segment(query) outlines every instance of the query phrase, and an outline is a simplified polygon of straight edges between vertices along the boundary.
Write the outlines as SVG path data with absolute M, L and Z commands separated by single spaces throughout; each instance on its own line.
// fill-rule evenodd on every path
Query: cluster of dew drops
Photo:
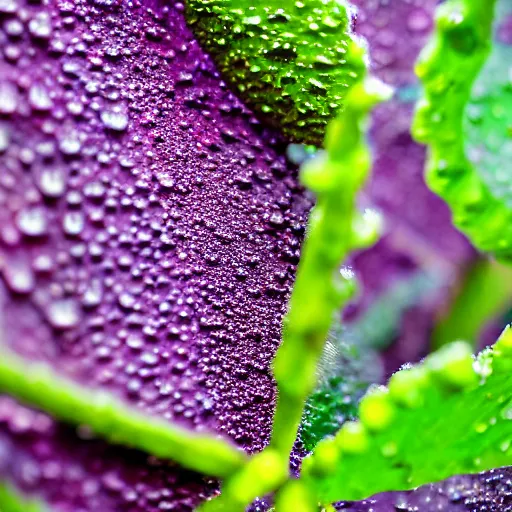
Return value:
M 13 348 L 29 358 L 50 360 L 59 370 L 89 384 L 110 387 L 142 408 L 197 428 L 211 427 L 225 432 L 248 449 L 260 449 L 269 435 L 274 388 L 269 368 L 279 340 L 281 320 L 295 270 L 309 201 L 297 183 L 295 167 L 285 159 L 285 143 L 261 126 L 251 113 L 231 94 L 186 27 L 179 2 L 156 12 L 134 1 L 122 6 L 118 1 L 65 1 L 23 4 L 21 0 L 0 0 L 0 253 L 2 329 Z

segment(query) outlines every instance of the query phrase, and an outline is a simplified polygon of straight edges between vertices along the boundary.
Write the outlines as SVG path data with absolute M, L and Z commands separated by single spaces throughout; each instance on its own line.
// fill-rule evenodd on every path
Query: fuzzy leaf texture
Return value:
M 321 441 L 311 457 L 305 460 L 303 468 L 304 477 L 317 494 L 323 503 L 345 500 L 358 500 L 387 490 L 408 490 L 423 484 L 438 481 L 453 475 L 475 473 L 512 463 L 512 329 L 507 327 L 493 349 L 484 350 L 477 358 L 473 358 L 469 346 L 461 342 L 454 343 L 427 357 L 421 364 L 398 371 L 390 380 L 388 387 L 375 387 L 362 399 L 359 409 L 360 421 L 346 423 L 336 436 Z
M 512 249 L 512 211 L 503 197 L 498 196 L 484 179 L 466 153 L 463 124 L 473 85 L 491 51 L 493 13 L 497 0 L 450 0 L 438 8 L 435 34 L 418 61 L 416 71 L 424 86 L 424 96 L 418 104 L 413 130 L 416 139 L 429 145 L 429 155 L 426 172 L 426 180 L 431 189 L 443 198 L 451 208 L 455 225 L 470 237 L 476 247 L 485 251 L 493 252 L 500 256 L 509 256 Z

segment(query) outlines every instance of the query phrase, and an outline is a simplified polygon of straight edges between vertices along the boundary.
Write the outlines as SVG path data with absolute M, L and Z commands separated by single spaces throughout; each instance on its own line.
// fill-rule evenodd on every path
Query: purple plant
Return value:
M 261 112 L 253 96 L 237 91 L 203 35 L 196 39 L 187 6 L 180 2 L 96 0 L 29 2 L 0 0 L 0 327 L 2 346 L 26 362 L 29 375 L 39 362 L 64 379 L 86 389 L 102 389 L 148 417 L 156 417 L 198 435 L 216 432 L 250 455 L 262 452 L 270 440 L 277 393 L 271 365 L 281 340 L 283 319 L 296 273 L 313 197 L 298 181 L 298 164 L 309 155 L 297 146 L 288 147 L 291 137 L 297 140 L 294 119 L 280 131 L 279 116 Z M 359 319 L 398 282 L 406 282 L 422 271 L 437 281 L 433 291 L 416 294 L 402 309 L 386 342 L 398 338 L 384 358 L 385 374 L 426 354 L 434 319 L 468 265 L 478 258 L 473 248 L 449 223 L 449 210 L 422 182 L 424 151 L 408 134 L 416 88 L 412 65 L 431 30 L 435 1 L 417 4 L 398 0 L 394 6 L 357 0 L 358 11 L 349 25 L 368 40 L 371 72 L 398 89 L 393 100 L 374 109 L 371 136 L 375 156 L 374 177 L 361 196 L 363 207 L 380 209 L 385 220 L 384 236 L 376 246 L 353 255 L 351 262 L 362 282 L 362 293 L 344 313 L 350 329 L 357 333 Z M 142 451 L 107 442 L 85 425 L 76 428 L 4 395 L 0 397 L 0 476 L 24 493 L 37 496 L 56 512 L 191 510 L 218 493 L 219 481 Z M 509 490 L 506 468 L 478 476 L 458 477 L 412 491 L 387 494 L 357 503 L 342 502 L 338 507 L 355 511 L 390 510 L 506 511 Z M 294 472 L 305 452 L 299 435 L 291 458 Z M 251 508 L 256 511 L 269 510 L 272 500 L 256 499 Z M 336 420 L 335 429 L 348 418 Z

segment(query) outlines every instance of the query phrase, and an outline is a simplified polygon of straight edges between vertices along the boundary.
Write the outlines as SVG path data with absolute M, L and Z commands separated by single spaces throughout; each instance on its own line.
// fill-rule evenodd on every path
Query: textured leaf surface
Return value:
M 342 106 L 346 93 L 364 69 L 362 62 L 351 56 L 349 45 L 350 16 L 343 3 L 333 0 L 309 0 L 304 2 L 292 0 L 268 0 L 255 2 L 251 0 L 191 0 L 187 2 L 189 23 L 199 39 L 211 53 L 224 77 L 232 84 L 243 98 L 269 122 L 281 129 L 292 139 L 320 145 L 323 139 L 326 124 Z
M 363 398 L 359 410 L 360 422 L 346 424 L 334 438 L 327 439 L 318 445 L 312 457 L 305 462 L 304 471 L 324 502 L 360 499 L 386 490 L 404 490 L 459 474 L 474 473 L 512 463 L 512 417 L 511 332 L 508 327 L 492 351 L 483 352 L 476 361 L 471 358 L 468 347 L 460 343 L 453 344 L 430 356 L 419 366 L 399 371 L 390 380 L 389 388 L 374 388 Z
M 249 451 L 261 450 L 269 438 L 276 391 L 269 366 L 279 343 L 282 317 L 293 279 L 309 203 L 298 183 L 296 168 L 285 160 L 285 141 L 262 126 L 225 85 L 208 55 L 202 50 L 186 24 L 180 2 L 85 1 L 36 3 L 14 0 L 1 4 L 0 42 L 0 273 L 0 331 L 3 343 L 31 362 L 42 360 L 58 374 L 86 387 L 102 388 L 144 412 L 194 431 L 208 429 L 227 436 Z M 173 465 L 111 447 L 62 432 L 60 424 L 1 397 L 0 442 L 1 476 L 23 488 L 21 462 L 28 459 L 33 472 L 43 476 L 30 484 L 34 491 L 67 512 L 88 511 L 191 509 L 216 486 L 196 474 Z M 72 483 L 68 474 L 80 475 Z
M 335 509 L 345 512 L 486 512 L 511 512 L 512 504 L 510 497 L 512 490 L 512 468 L 499 468 L 476 475 L 470 475 L 456 476 L 442 482 L 424 485 L 412 491 L 383 493 L 366 500 L 356 503 L 341 502 Z
M 380 221 L 375 215 L 362 215 L 357 208 L 356 197 L 370 170 L 371 156 L 364 136 L 368 112 L 378 102 L 390 97 L 391 89 L 375 79 L 365 78 L 355 85 L 349 94 L 346 109 L 342 115 L 330 122 L 326 137 L 325 150 L 301 168 L 301 179 L 317 196 L 317 202 L 310 216 L 308 235 L 305 242 L 283 329 L 283 340 L 274 360 L 273 368 L 278 390 L 278 396 L 270 445 L 249 460 L 247 464 L 224 482 L 220 497 L 204 504 L 200 509 L 202 512 L 241 511 L 257 496 L 262 496 L 275 490 L 285 483 L 288 473 L 289 454 L 293 447 L 304 409 L 304 402 L 315 387 L 317 366 L 336 313 L 354 292 L 353 276 L 340 272 L 339 266 L 350 251 L 373 243 L 378 236 Z M 299 505 L 300 493 L 286 493 L 288 505 L 283 510 L 292 510 Z M 364 51 L 358 50 L 362 61 Z

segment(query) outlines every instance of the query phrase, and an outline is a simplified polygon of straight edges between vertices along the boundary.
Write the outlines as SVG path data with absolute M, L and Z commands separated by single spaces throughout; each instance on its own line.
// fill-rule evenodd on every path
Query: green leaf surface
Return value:
M 40 409 L 58 419 L 74 425 L 86 425 L 95 433 L 114 443 L 142 450 L 159 458 L 175 461 L 188 469 L 219 477 L 228 476 L 242 466 L 246 459 L 245 454 L 227 441 L 219 438 L 213 434 L 197 433 L 158 418 L 151 417 L 103 391 L 82 388 L 77 384 L 57 374 L 44 365 L 28 363 L 18 356 L 3 349 L 0 352 L 0 393 L 6 393 L 26 404 Z
M 383 491 L 411 489 L 420 485 L 444 479 L 453 475 L 475 473 L 489 469 L 512 464 L 512 330 L 508 326 L 492 350 L 488 349 L 474 359 L 468 345 L 458 342 L 447 346 L 430 356 L 419 365 L 401 370 L 391 378 L 388 388 L 376 387 L 368 392 L 361 402 L 359 410 L 360 421 L 345 424 L 335 437 L 323 440 L 303 465 L 303 477 L 324 503 L 362 499 Z
M 344 422 L 355 418 L 359 401 L 372 382 L 378 382 L 381 373 L 376 353 L 370 351 L 367 347 L 361 348 L 352 344 L 346 343 L 342 340 L 346 332 L 339 326 L 331 332 L 318 367 L 318 383 L 316 389 L 308 398 L 305 407 L 300 429 L 300 439 L 305 450 L 310 453 L 321 439 L 336 432 Z
M 343 105 L 346 94 L 364 70 L 364 63 L 350 52 L 350 21 L 346 6 L 338 0 L 258 0 L 189 0 L 186 4 L 189 23 L 199 40 L 210 53 L 223 77 L 233 86 L 240 96 L 268 122 L 284 132 L 291 140 L 321 145 L 327 122 L 334 117 Z
M 435 34 L 423 52 L 417 64 L 416 71 L 424 86 L 424 96 L 418 103 L 413 129 L 413 133 L 418 141 L 428 144 L 429 152 L 426 174 L 427 185 L 447 202 L 452 211 L 454 224 L 471 238 L 473 243 L 481 250 L 493 252 L 502 257 L 509 257 L 512 253 L 512 210 L 504 199 L 495 194 L 495 190 L 487 183 L 469 158 L 466 149 L 464 125 L 467 105 L 470 99 L 473 85 L 482 69 L 491 50 L 493 14 L 496 0 L 449 0 L 438 7 Z M 507 110 L 510 101 L 500 107 Z
M 466 144 L 466 152 L 473 165 L 494 196 L 506 203 L 512 209 L 512 174 L 511 170 L 512 148 L 512 77 L 511 73 L 512 59 L 512 45 L 508 45 L 499 40 L 498 33 L 499 25 L 505 20 L 512 15 L 512 3 L 508 0 L 499 0 L 496 10 L 495 39 L 491 53 L 488 58 L 472 89 L 471 97 L 465 111 L 464 122 L 464 132 Z

